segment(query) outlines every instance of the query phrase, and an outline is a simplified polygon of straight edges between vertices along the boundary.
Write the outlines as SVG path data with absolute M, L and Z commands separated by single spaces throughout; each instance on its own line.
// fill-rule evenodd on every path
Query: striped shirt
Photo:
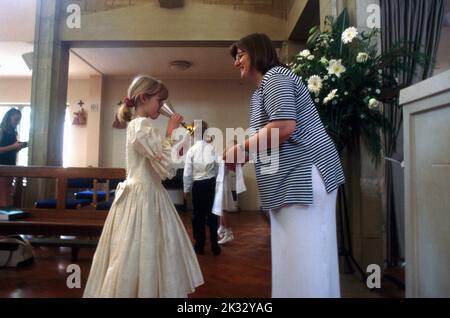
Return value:
M 306 87 L 298 76 L 288 69 L 283 67 L 277 66 L 268 71 L 264 76 L 260 86 L 252 96 L 250 114 L 250 130 L 255 134 L 271 121 L 282 120 L 295 120 L 297 124 L 294 132 L 288 140 L 281 145 L 276 154 L 274 149 L 270 155 L 279 154 L 278 169 L 269 174 L 265 169 L 273 163 L 264 161 L 260 154 L 254 156 L 257 180 L 263 210 L 276 209 L 288 204 L 300 204 L 311 205 L 313 201 L 312 178 L 312 166 L 316 165 L 324 181 L 327 192 L 332 192 L 345 182 L 344 174 L 338 153 L 333 142 L 326 132 L 317 110 Z

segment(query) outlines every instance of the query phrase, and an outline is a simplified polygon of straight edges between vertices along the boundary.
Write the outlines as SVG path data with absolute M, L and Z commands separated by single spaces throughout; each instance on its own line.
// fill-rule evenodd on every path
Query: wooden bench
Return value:
M 67 186 L 68 179 L 94 179 L 94 202 L 97 202 L 95 197 L 97 180 L 125 179 L 125 170 L 113 168 L 73 168 L 51 167 L 36 167 L 0 166 L 0 177 L 16 177 L 19 181 L 22 178 L 41 178 L 56 179 L 56 190 L 55 197 L 57 202 L 56 209 L 19 208 L 30 213 L 30 217 L 21 220 L 7 221 L 0 221 L 0 235 L 12 235 L 16 234 L 50 236 L 56 236 L 59 238 L 50 238 L 46 239 L 40 238 L 30 240 L 32 245 L 51 246 L 67 246 L 72 247 L 72 259 L 76 260 L 77 254 L 80 247 L 96 246 L 96 240 L 74 240 L 60 239 L 59 236 L 100 237 L 102 230 L 108 211 L 96 211 L 94 205 L 74 210 L 66 210 Z M 16 182 L 16 192 L 19 197 L 23 192 L 22 186 L 23 182 Z

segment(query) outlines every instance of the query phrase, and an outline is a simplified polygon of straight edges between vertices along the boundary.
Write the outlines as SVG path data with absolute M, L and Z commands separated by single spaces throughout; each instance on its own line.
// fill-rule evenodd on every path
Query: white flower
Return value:
M 326 57 L 322 57 L 320 60 L 320 61 L 323 65 L 327 65 L 329 61 L 328 60 Z
M 310 51 L 306 49 L 306 50 L 301 51 L 299 54 L 300 56 L 306 58 L 310 55 L 311 55 L 311 52 Z
M 381 94 L 381 90 L 380 89 L 376 89 L 375 93 L 376 91 L 376 94 L 380 95 L 378 94 Z
M 356 59 L 358 63 L 364 63 L 368 61 L 369 57 L 370 56 L 366 53 L 360 53 L 358 54 Z
M 326 74 L 324 77 L 324 80 L 328 80 L 329 78 L 328 74 L 327 76 Z
M 378 107 L 380 102 L 374 98 L 373 98 L 371 99 L 370 99 L 368 104 L 369 108 L 370 109 L 374 109 Z
M 322 88 L 322 80 L 319 76 L 315 75 L 312 75 L 308 80 L 308 87 L 309 91 L 314 93 L 317 94 L 319 93 Z
M 335 75 L 340 78 L 342 73 L 346 72 L 346 68 L 342 65 L 341 60 L 336 60 L 332 59 L 334 60 L 330 60 L 328 70 L 328 74 L 331 75 Z
M 308 60 L 312 60 L 316 57 L 314 55 L 310 55 L 306 58 L 308 58 Z
M 348 27 L 342 34 L 342 42 L 345 44 L 351 43 L 353 40 L 358 34 L 358 32 L 356 28 L 354 27 Z
M 336 94 L 338 90 L 336 89 L 335 89 L 333 90 L 329 93 L 327 97 L 325 97 L 323 103 L 326 104 L 338 96 Z
M 317 105 L 320 101 L 320 100 L 321 99 L 317 98 L 314 100 Z

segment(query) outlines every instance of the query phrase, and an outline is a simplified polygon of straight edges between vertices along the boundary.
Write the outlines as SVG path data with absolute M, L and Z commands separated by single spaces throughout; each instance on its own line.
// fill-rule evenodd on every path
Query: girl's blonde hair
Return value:
M 168 90 L 166 86 L 159 80 L 152 77 L 148 75 L 139 75 L 135 77 L 128 89 L 128 94 L 122 103 L 118 112 L 118 118 L 121 123 L 125 124 L 129 122 L 134 118 L 134 114 L 135 110 L 140 104 L 140 98 L 142 95 L 146 95 L 150 97 L 157 95 L 159 95 L 162 100 L 168 99 Z

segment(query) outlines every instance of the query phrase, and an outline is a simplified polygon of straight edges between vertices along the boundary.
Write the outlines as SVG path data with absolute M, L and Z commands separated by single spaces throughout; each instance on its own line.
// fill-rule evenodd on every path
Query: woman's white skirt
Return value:
M 277 298 L 340 298 L 340 291 L 339 270 L 337 244 L 336 221 L 336 202 L 337 190 L 328 194 L 321 176 L 317 168 L 313 164 L 312 175 L 314 203 L 310 206 L 302 205 L 289 205 L 280 209 L 271 211 L 272 269 L 272 297 Z

